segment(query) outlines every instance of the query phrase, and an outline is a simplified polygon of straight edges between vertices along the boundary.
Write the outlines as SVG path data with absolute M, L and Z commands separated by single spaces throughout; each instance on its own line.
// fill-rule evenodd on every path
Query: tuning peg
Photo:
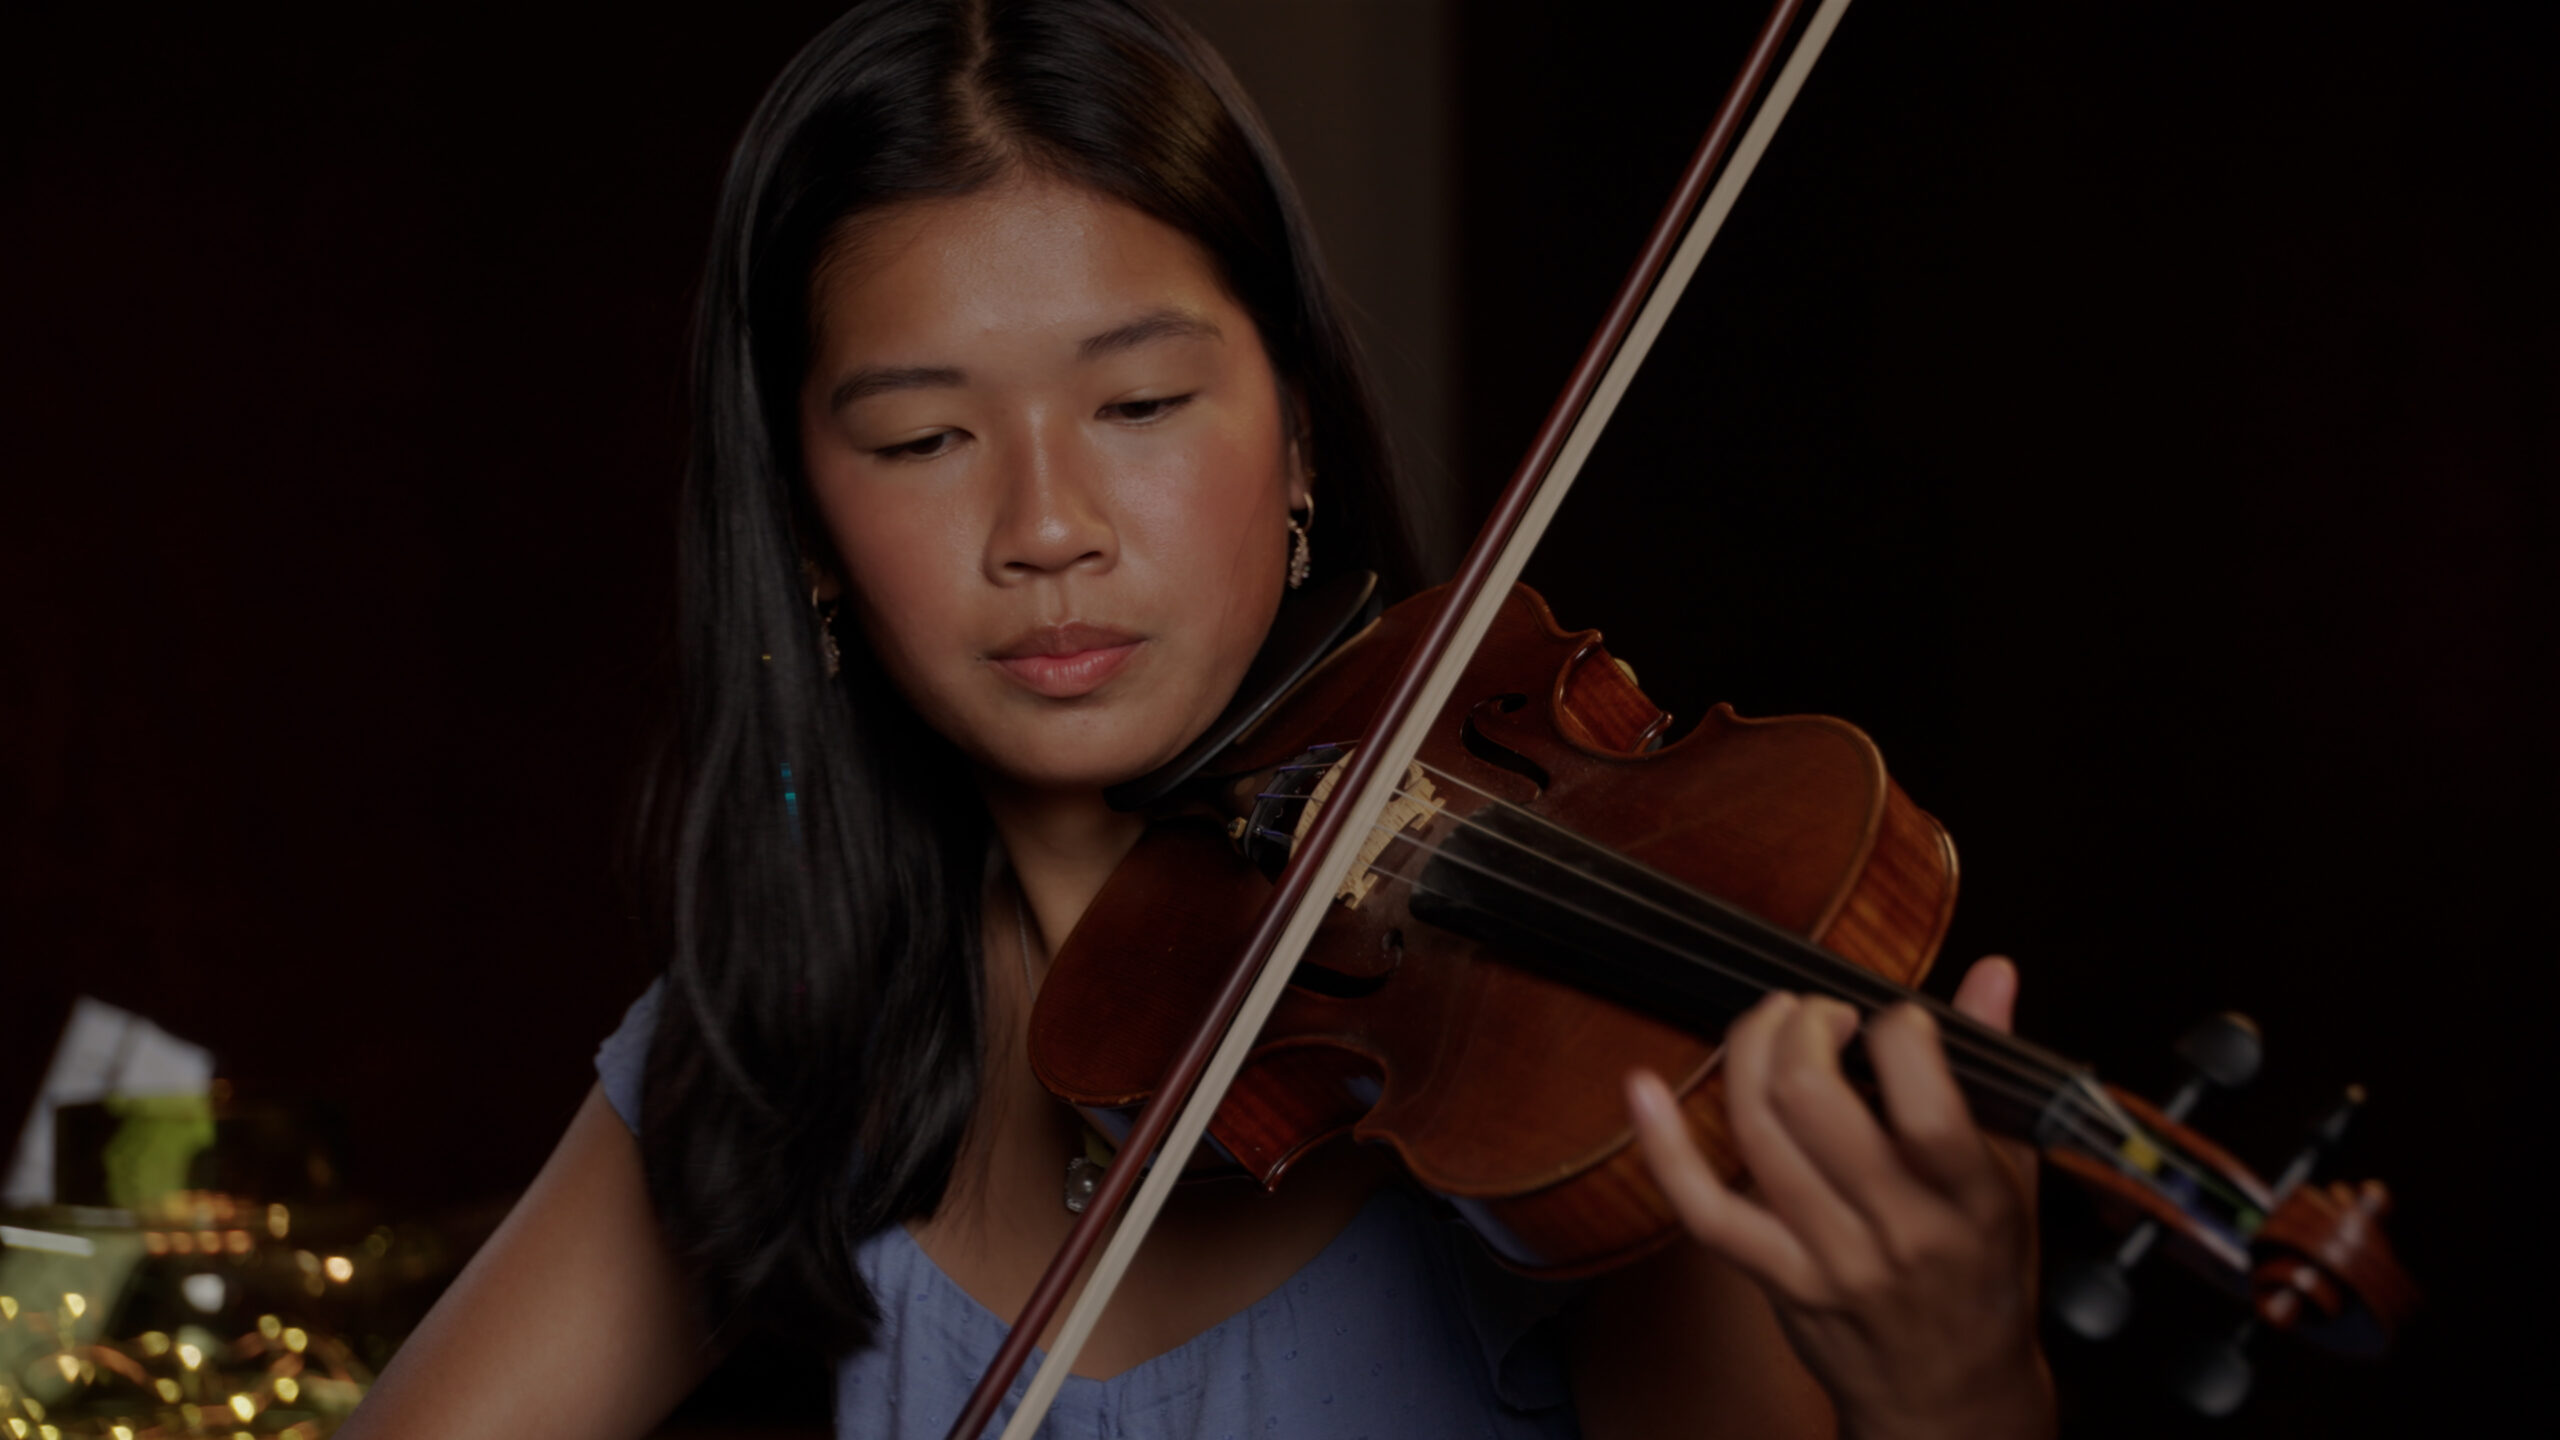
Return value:
M 2121 1247 L 2116 1255 L 2103 1259 L 2084 1259 L 2071 1263 L 2054 1276 L 2047 1294 L 2049 1309 L 2066 1328 L 2085 1340 L 2098 1341 L 2109 1340 L 2122 1331 L 2134 1308 L 2129 1264 L 2123 1260 Z M 2146 1221 L 2134 1234 L 2147 1247 L 2156 1234 L 2156 1224 Z
M 2195 1023 L 2180 1037 L 2173 1051 L 2190 1073 L 2162 1110 L 2173 1119 L 2185 1120 L 2209 1089 L 2232 1091 L 2244 1087 L 2256 1076 L 2262 1060 L 2262 1040 L 2257 1026 L 2248 1017 L 2234 1012 L 2220 1012 Z
M 2258 1331 L 2258 1323 L 2252 1318 L 2216 1339 L 2181 1347 L 2170 1362 L 2166 1378 L 2169 1387 L 2190 1407 L 2206 1417 L 2219 1418 L 2233 1413 L 2248 1398 L 2254 1379 L 2254 1367 L 2245 1349 Z
M 2070 1264 L 2057 1275 L 2049 1292 L 2050 1307 L 2064 1326 L 2087 1340 L 2107 1340 L 2120 1332 L 2131 1316 L 2134 1299 L 2130 1274 L 2159 1239 L 2159 1224 L 2146 1219 L 2130 1231 L 2110 1256 Z M 2185 1120 L 2209 1090 L 2237 1090 L 2254 1078 L 2262 1059 L 2261 1035 L 2253 1021 L 2235 1012 L 2219 1012 L 2192 1025 L 2175 1044 L 2174 1051 L 2189 1073 L 2162 1109 L 2172 1120 Z
M 2322 1159 L 2342 1141 L 2352 1121 L 2365 1102 L 2367 1093 L 2360 1084 L 2349 1084 L 2339 1102 L 2313 1129 L 2303 1148 L 2288 1163 L 2272 1187 L 2273 1196 L 2279 1202 L 2313 1174 Z

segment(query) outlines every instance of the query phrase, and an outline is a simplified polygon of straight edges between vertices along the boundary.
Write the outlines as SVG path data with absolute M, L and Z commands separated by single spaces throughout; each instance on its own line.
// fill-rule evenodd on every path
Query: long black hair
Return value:
M 1325 498 L 1317 570 L 1376 569 L 1394 595 L 1417 580 L 1399 491 L 1354 346 L 1333 302 L 1298 202 L 1265 132 L 1218 57 L 1185 27 L 1141 0 L 881 0 L 860 5 L 808 44 L 767 92 L 730 160 L 699 303 L 693 376 L 694 434 L 684 509 L 675 743 L 648 807 L 667 975 L 642 1098 L 645 1169 L 661 1222 L 695 1279 L 715 1334 L 742 1323 L 779 1328 L 830 1349 L 863 1344 L 880 1315 L 853 1262 L 862 1238 L 939 1206 L 978 1095 L 984 1050 L 978 907 L 991 873 L 992 829 L 963 762 L 895 691 L 851 624 L 842 627 L 843 675 L 828 676 L 802 566 L 834 555 L 809 499 L 798 448 L 798 400 L 810 345 L 811 276 L 839 224 L 885 204 L 966 193 L 1011 174 L 1032 173 L 1085 185 L 1192 238 L 1254 321 L 1303 427 L 1297 435 Z

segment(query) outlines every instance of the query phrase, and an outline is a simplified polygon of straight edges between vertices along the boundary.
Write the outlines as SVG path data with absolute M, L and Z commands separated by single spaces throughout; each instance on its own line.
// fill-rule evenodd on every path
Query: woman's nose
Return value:
M 988 577 L 1001 585 L 1074 570 L 1103 571 L 1116 560 L 1117 536 L 1104 500 L 1101 467 L 1067 426 L 1061 434 L 1049 427 L 1035 427 L 1005 465 L 987 552 Z

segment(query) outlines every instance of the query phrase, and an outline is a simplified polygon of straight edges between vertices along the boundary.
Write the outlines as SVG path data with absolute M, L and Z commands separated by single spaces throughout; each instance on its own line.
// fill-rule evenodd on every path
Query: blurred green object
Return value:
M 110 1204 L 138 1211 L 164 1196 L 189 1188 L 190 1171 L 196 1156 L 212 1145 L 216 1134 L 211 1099 L 204 1094 L 108 1096 L 104 1107 L 121 1122 L 102 1153 Z

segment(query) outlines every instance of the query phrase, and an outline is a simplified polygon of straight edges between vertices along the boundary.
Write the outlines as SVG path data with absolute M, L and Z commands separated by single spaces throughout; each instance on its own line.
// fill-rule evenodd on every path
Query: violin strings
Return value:
M 1840 975 L 1924 1005 L 1955 1024 L 1944 1029 L 1952 1068 L 1995 1093 L 2057 1115 L 2066 1130 L 2097 1153 L 2114 1160 L 2118 1147 L 2101 1139 L 2111 1129 L 2119 1140 L 2141 1136 L 2155 1154 L 2206 1192 L 2237 1208 L 2250 1202 L 2135 1122 L 2085 1073 L 2060 1068 L 2038 1083 L 2041 1062 L 2034 1062 L 2007 1037 L 1879 975 L 1861 970 L 1815 949 Z M 1440 806 L 1451 821 L 1560 867 L 1688 929 L 1705 930 L 1698 922 L 1588 870 L 1534 849 L 1522 840 Z M 1446 771 L 1417 760 L 1417 767 L 1548 832 L 1570 835 L 1558 825 Z M 1373 820 L 1372 830 L 1502 884 L 1517 884 L 1509 877 Z M 1746 937 L 1724 934 L 1720 936 L 1768 966 L 1830 989 L 1836 988 L 1806 966 L 1772 954 Z M 1689 962 L 1753 988 L 1772 989 L 1767 981 L 1678 946 L 1665 946 Z M 1574 915 L 1622 933 L 1635 933 L 1613 917 L 1563 902 L 1554 902 Z M 1372 861 L 1367 868 L 1383 878 L 1401 880 L 1425 893 L 1440 893 L 1414 879 L 1385 870 Z M 1967 1055 L 1986 1058 L 2025 1082 L 2025 1089 L 1993 1069 L 1963 1064 Z M 1266 829 L 1261 833 L 1285 846 L 1295 837 Z M 1428 804 L 1428 799 L 1399 786 L 1396 794 Z M 1267 791 L 1264 798 L 1293 799 L 1312 798 Z M 2095 1121 L 2101 1134 L 2094 1138 L 2084 1118 Z M 1289 769 L 1327 769 L 1331 763 Z
M 1922 1005 L 1940 1017 L 1951 1068 L 1998 1095 L 2033 1103 L 2040 1112 L 2054 1113 L 2084 1145 L 2094 1141 L 2078 1110 L 2116 1141 L 2140 1136 L 2161 1159 L 2208 1193 L 2237 1208 L 2250 1202 L 2132 1119 L 2085 1071 L 2050 1066 L 2023 1051 L 2011 1038 L 1884 977 L 1856 967 L 1793 936 L 1782 937 L 1788 945 L 1805 947 L 1838 975 Z M 1562 858 L 1537 850 L 1519 838 L 1481 824 L 1470 815 L 1451 815 L 1454 822 L 1555 865 L 1681 926 L 1716 935 L 1768 966 L 1839 993 L 1824 974 L 1780 955 L 1773 955 L 1749 935 L 1717 931 Z M 1417 761 L 1425 770 L 1548 832 L 1572 836 L 1553 822 L 1436 767 Z M 1388 837 L 1502 884 L 1518 885 L 1511 877 L 1395 830 Z M 1688 962 L 1766 992 L 1768 983 L 1694 951 L 1670 946 Z M 1636 933 L 1611 915 L 1550 898 L 1551 902 L 1583 919 L 1629 934 Z M 2116 1146 L 2100 1141 L 2091 1147 L 2111 1160 Z M 1860 1005 L 1857 997 L 1842 996 L 1849 1004 Z
M 2042 1086 L 1979 1067 L 1968 1068 L 1958 1063 L 1955 1067 L 1997 1094 L 2043 1109 L 2069 1092 L 2065 1086 Z M 1412 846 L 1447 863 L 1504 884 L 1516 883 L 1492 869 L 1380 824 L 1371 828 L 1388 832 L 1388 839 Z M 1672 945 L 1671 952 L 1701 968 L 1765 992 L 1774 988 L 1710 957 Z M 1422 882 L 1419 878 L 1388 870 L 1372 861 L 1366 869 L 1380 878 L 1406 884 L 1421 893 L 1436 895 L 1454 902 L 1461 899 Z M 1559 901 L 1560 907 L 1579 917 L 1625 933 L 1634 934 L 1613 917 Z M 1293 837 L 1266 827 L 1257 832 L 1265 838 L 1284 843 Z M 1642 896 L 1626 895 L 1631 901 L 1660 911 L 1660 907 Z M 1466 824 L 1465 817 L 1451 816 L 1456 823 Z M 1686 923 L 1688 918 L 1673 914 L 1672 918 Z M 1487 831 L 1512 844 L 1511 838 Z
M 1905 1000 L 1928 1007 L 1947 1027 L 1950 1041 L 1984 1053 L 2048 1086 L 2070 1077 L 2070 1067 L 2051 1065 L 2027 1053 L 2009 1036 L 1983 1027 L 1969 1017 L 1883 975 L 1865 969 L 1788 933 L 1782 943 L 1809 956 L 1811 961 L 1771 952 L 1750 933 L 1715 933 L 1775 969 L 1829 989 L 1850 1003 L 1877 1010 Z M 1453 817 L 1458 822 L 1577 875 L 1625 899 L 1692 929 L 1707 930 L 1705 925 L 1567 859 L 1533 848 L 1517 837 L 1482 825 L 1471 815 Z M 1469 792 L 1543 832 L 1578 839 L 1552 820 L 1427 763 L 1417 762 L 1424 770 L 1452 786 Z M 1724 910 L 1734 909 L 1667 875 L 1662 880 Z M 1880 1000 L 1846 993 L 1850 985 L 1865 987 Z
M 1987 1056 L 2051 1092 L 2069 1081 L 2072 1071 L 2035 1062 L 2006 1037 L 1980 1028 L 1977 1022 L 1880 975 L 1862 969 L 1792 937 L 1787 939 L 1819 956 L 1830 975 L 1782 955 L 1773 954 L 1749 936 L 1711 931 L 1773 969 L 1872 1012 L 1904 998 L 1931 1009 L 1943 1022 L 1951 1046 Z M 1627 901 L 1691 930 L 1706 930 L 1699 922 L 1571 862 L 1532 847 L 1518 838 L 1485 825 L 1472 816 L 1442 811 L 1452 822 L 1563 868 Z M 1571 835 L 1549 820 L 1423 761 L 1417 767 L 1455 788 L 1471 793 L 1546 832 Z M 1778 987 L 1682 948 L 1681 957 L 1730 979 L 1766 991 Z M 1882 1001 L 1845 994 L 1847 985 L 1860 985 L 1892 997 Z M 1577 906 L 1571 912 L 1626 932 L 1626 927 Z M 1399 786 L 1398 796 L 1428 801 Z M 1482 867 L 1469 866 L 1498 880 L 1509 880 Z M 1438 846 L 1425 846 L 1429 854 L 1443 854 Z M 1286 845 L 1293 837 L 1271 836 Z M 1387 829 L 1381 822 L 1372 822 L 1373 830 Z M 1270 798 L 1299 798 L 1277 793 Z M 1680 886 L 1696 896 L 1694 887 Z
M 1977 1022 L 1893 982 L 1787 936 L 1789 943 L 1803 944 L 1841 976 L 1922 1004 L 1953 1024 L 1942 1030 L 1952 1068 L 1994 1093 L 2029 1103 L 2044 1114 L 2056 1112 L 2076 1138 L 2091 1143 L 2089 1129 L 2073 1111 L 2081 1111 L 2118 1139 L 2142 1135 L 2153 1149 L 2200 1186 L 2235 1206 L 2247 1202 L 2145 1131 L 2083 1072 L 2047 1067 L 2026 1054 L 2000 1033 L 1980 1029 Z M 1533 848 L 1519 838 L 1485 826 L 1469 815 L 1452 815 L 1453 822 L 1564 868 L 1626 900 L 1696 931 L 1707 927 L 1582 867 Z M 1837 991 L 1822 975 L 1781 955 L 1772 955 L 1749 936 L 1710 931 L 1774 969 Z M 1415 762 L 1454 787 L 1469 791 L 1550 833 L 1570 834 L 1554 823 L 1425 762 Z M 1461 866 L 1502 884 L 1518 884 L 1509 877 L 1394 830 L 1389 836 L 1448 863 Z M 1702 968 L 1765 991 L 1768 983 L 1683 947 L 1666 947 Z M 1581 918 L 1626 933 L 1634 933 L 1610 915 L 1558 901 L 1561 906 Z M 2101 1153 L 2113 1147 L 2094 1145 Z M 2023 1091 L 2012 1079 L 2023 1079 Z
M 1950 1049 L 1988 1057 L 1992 1064 L 2003 1064 L 2034 1088 L 2032 1092 L 2008 1091 L 2010 1098 L 2055 1097 L 2069 1086 L 2069 1071 L 2046 1075 L 2027 1067 L 2022 1058 L 1981 1042 L 1970 1031 L 1971 1022 L 1957 1013 L 1958 1024 L 1945 1027 Z M 1702 929 L 1695 920 L 1587 870 L 1567 865 L 1575 874 L 1633 904 L 1663 916 L 1686 929 Z M 1771 954 L 1743 937 L 1723 936 L 1767 965 L 1826 991 L 1837 993 L 1839 986 L 1805 966 Z M 1765 993 L 1778 987 L 1684 947 L 1672 946 L 1673 952 L 1694 965 Z M 1385 831 L 1391 839 L 1415 846 L 1434 856 L 1506 884 L 1517 883 L 1485 866 L 1470 863 L 1434 845 L 1426 845 L 1380 822 L 1373 822 L 1372 831 Z M 1944 1014 L 1953 1014 L 1929 1000 L 1870 972 L 1856 969 L 1844 961 L 1834 961 L 1840 976 L 1908 997 Z M 1563 865 L 1556 857 L 1534 850 L 1519 839 L 1488 827 L 1470 817 L 1442 810 L 1452 822 L 1553 863 Z M 1614 919 L 1579 906 L 1566 906 L 1568 912 L 1624 933 L 1634 933 Z M 1498 805 L 1510 804 L 1458 778 L 1424 765 L 1452 785 L 1473 792 Z M 1368 868 L 1383 877 L 1403 880 L 1428 893 L 1437 893 L 1408 878 L 1380 868 L 1373 861 Z M 1295 837 L 1264 829 L 1263 836 L 1286 846 Z M 1864 1010 L 1881 1010 L 1883 1004 L 1850 1000 Z M 1399 786 L 1398 796 L 1421 800 Z M 1543 817 L 1527 816 L 1544 827 L 1550 824 Z M 1297 798 L 1273 791 L 1274 798 Z M 1515 814 L 1529 814 L 1511 806 Z
M 1981 1067 L 1967 1067 L 1960 1058 L 1950 1056 L 1950 1067 L 1988 1092 L 2044 1110 L 2068 1097 L 2075 1103 L 2056 1112 L 2056 1123 L 2082 1142 L 2102 1151 L 2110 1147 L 2111 1136 L 2094 1132 L 2077 1111 L 2084 1108 L 2076 1094 L 2068 1089 L 2049 1091 Z M 1457 899 L 1417 878 L 1385 870 L 1373 864 L 1369 869 L 1384 879 L 1400 882 L 1421 893 Z M 1445 863 L 1476 872 L 1500 882 L 1505 878 L 1473 861 L 1441 852 L 1438 857 Z M 1710 959 L 1681 951 L 1685 959 L 1721 974 L 1752 984 L 1749 979 Z M 1584 917 L 1605 925 L 1616 925 L 1610 918 L 1571 907 Z M 1431 849 L 1420 841 L 1401 835 L 1392 837 L 1425 850 Z
M 2113 1159 L 2121 1141 L 2140 1135 L 2156 1155 L 2199 1187 L 2238 1208 L 2249 1202 L 2131 1119 L 2083 1073 L 2059 1068 L 2040 1082 L 2039 1072 L 2052 1068 L 2033 1061 L 1998 1032 L 1978 1030 L 1978 1022 L 1882 977 L 1827 956 L 1843 975 L 1923 1005 L 1954 1024 L 1943 1029 L 1952 1068 L 1997 1094 L 2055 1115 L 2063 1128 L 2096 1153 Z M 1700 922 L 1462 814 L 1442 809 L 1450 821 L 1573 872 L 1585 880 L 1688 929 L 1705 930 Z M 1517 884 L 1511 878 L 1375 820 L 1370 827 L 1443 862 L 1464 868 L 1501 884 Z M 1746 937 L 1712 932 L 1770 967 L 1832 991 L 1837 987 L 1808 967 L 1769 952 Z M 1554 823 L 1439 768 L 1417 761 L 1418 768 L 1546 830 L 1567 833 Z M 1704 954 L 1669 945 L 1664 946 L 1690 963 L 1764 993 L 1777 987 Z M 1615 918 L 1569 902 L 1551 901 L 1578 918 L 1631 935 L 1638 934 Z M 1458 899 L 1378 865 L 1373 859 L 1366 868 L 1372 873 L 1454 901 Z M 1259 833 L 1283 846 L 1295 843 L 1293 835 L 1264 828 Z M 1310 797 L 1267 791 L 1264 798 L 1307 801 Z M 1398 786 L 1397 795 L 1427 803 L 1427 799 Z M 1883 1007 L 1842 996 L 1870 1013 Z M 1320 765 L 1283 768 L 1324 769 Z
M 2202 1169 L 2169 1144 L 2152 1135 L 2080 1075 L 2067 1076 L 2065 1086 L 2053 1089 L 2019 1083 L 2012 1077 L 1977 1065 L 1968 1067 L 1962 1056 L 1950 1055 L 1950 1068 L 1988 1093 L 2017 1101 L 2050 1116 L 2057 1129 L 2077 1140 L 2094 1155 L 2112 1160 L 2119 1158 L 2122 1142 L 2139 1135 L 2163 1164 L 2181 1173 L 2201 1190 L 2237 1209 L 2250 1207 L 2252 1203 L 2211 1172 Z M 1483 866 L 1399 833 L 1389 837 L 1436 855 L 1441 861 L 1506 883 L 1507 878 Z M 1382 869 L 1373 863 L 1368 869 L 1384 879 L 1400 882 L 1421 893 L 1459 899 L 1411 877 Z M 1679 951 L 1694 964 L 1748 983 L 1755 982 L 1704 956 Z M 1623 929 L 1611 917 L 1568 905 L 1574 913 L 1605 926 Z M 2135 1178 L 2158 1189 L 2155 1178 L 2134 1171 Z
M 1569 860 L 1533 847 L 1517 837 L 1481 824 L 1471 815 L 1451 817 L 1458 823 L 1563 869 L 1688 928 L 1715 934 L 1771 968 L 1818 987 L 1862 1009 L 1878 1011 L 1905 1000 L 1925 1007 L 1939 1019 L 1950 1046 L 1985 1055 L 2051 1090 L 2073 1076 L 2070 1067 L 2050 1065 L 2026 1052 L 2012 1039 L 1911 988 L 1849 962 L 1791 934 L 1782 943 L 1811 957 L 1811 961 L 1771 951 L 1752 934 L 1718 931 Z M 1460 777 L 1417 760 L 1423 770 L 1455 788 L 1468 791 L 1542 832 L 1577 838 L 1548 818 L 1474 785 Z M 1663 880 L 1724 909 L 1733 909 L 1665 875 Z M 1864 986 L 1870 993 L 1865 998 L 1848 992 L 1851 986 Z M 1686 957 L 1703 964 L 1703 958 L 1692 954 Z M 1732 977 L 1755 984 L 1749 976 Z
M 2041 1108 L 2065 1092 L 2048 1091 L 2029 1084 L 2017 1083 L 2013 1077 L 1978 1068 L 1969 1068 L 1951 1058 L 1951 1067 L 1972 1079 L 1988 1091 Z M 1418 892 L 1457 899 L 1415 877 L 1399 874 L 1371 865 L 1371 870 L 1382 878 L 1406 884 Z M 1749 978 L 1702 956 L 1682 951 L 1682 957 L 1707 969 L 1750 984 Z M 1442 862 L 1479 873 L 1500 882 L 1505 877 L 1464 858 L 1442 853 Z M 1616 923 L 1607 917 L 1569 906 L 1584 917 L 1608 926 Z M 1428 850 L 1420 841 L 1400 835 L 1392 838 Z M 2062 1117 L 2067 1125 L 2072 1117 Z M 2089 1138 L 2084 1130 L 2080 1138 Z

